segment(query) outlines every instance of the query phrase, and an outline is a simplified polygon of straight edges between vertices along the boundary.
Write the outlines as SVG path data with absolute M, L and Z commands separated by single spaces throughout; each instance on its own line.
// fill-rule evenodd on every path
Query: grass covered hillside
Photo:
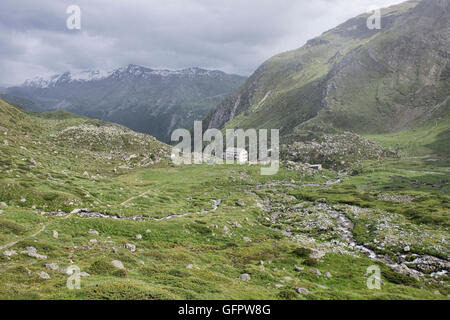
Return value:
M 206 165 L 174 166 L 166 160 L 167 146 L 148 136 L 138 134 L 116 125 L 103 123 L 61 112 L 38 115 L 26 113 L 2 101 L 0 107 L 1 144 L 0 151 L 0 299 L 353 299 L 449 299 L 449 231 L 450 196 L 448 157 L 432 155 L 427 151 L 430 145 L 442 143 L 439 133 L 419 139 L 412 150 L 402 139 L 384 135 L 371 136 L 382 146 L 391 148 L 396 140 L 402 152 L 396 157 L 375 157 L 361 162 L 352 170 L 305 171 L 284 165 L 275 176 L 261 176 L 259 166 L 237 165 Z M 368 266 L 380 267 L 382 284 L 379 290 L 367 288 Z M 79 268 L 80 289 L 67 288 L 71 268 Z M 439 161 L 428 161 L 438 156 Z
M 119 175 L 133 168 L 153 166 L 161 162 L 167 161 L 170 150 L 168 146 L 147 135 L 136 133 L 121 126 L 81 117 L 62 111 L 58 111 L 40 114 L 27 113 L 5 102 L 0 99 L 0 170 L 1 178 L 0 189 L 2 201 L 14 203 L 20 206 L 29 206 L 31 202 L 34 206 L 54 210 L 73 207 L 82 200 L 90 205 L 101 202 L 97 193 L 92 194 L 83 188 L 85 182 L 94 183 L 98 179 Z

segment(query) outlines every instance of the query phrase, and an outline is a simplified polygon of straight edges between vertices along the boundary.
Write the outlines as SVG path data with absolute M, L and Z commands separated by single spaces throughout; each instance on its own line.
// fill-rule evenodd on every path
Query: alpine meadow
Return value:
M 19 40 L 3 45 L 10 22 L 0 14 L 0 67 L 11 66 L 1 72 L 0 93 L 0 300 L 46 300 L 450 300 L 450 0 L 412 0 L 401 3 L 391 0 L 377 15 L 370 11 L 356 16 L 327 31 L 320 25 L 317 37 L 297 44 L 297 49 L 278 54 L 265 61 L 250 74 L 232 67 L 236 60 L 263 62 L 249 55 L 272 43 L 254 36 L 254 18 L 247 25 L 221 26 L 241 38 L 228 38 L 227 33 L 210 40 L 217 30 L 205 30 L 192 18 L 192 27 L 180 31 L 175 20 L 160 26 L 154 17 L 143 28 L 158 30 L 160 36 L 142 30 L 139 45 L 132 46 L 138 26 L 123 26 L 131 36 L 118 40 L 121 35 L 100 37 L 105 27 L 93 28 L 104 20 L 88 19 L 96 9 L 80 0 L 81 24 L 76 40 L 66 48 L 54 29 L 60 23 L 67 34 L 65 20 L 29 23 L 40 30 L 20 55 Z M 224 155 L 201 163 L 177 164 L 173 161 L 176 141 L 171 134 L 178 128 L 193 133 L 194 121 L 202 121 L 203 133 L 215 128 L 216 142 L 219 134 L 279 129 L 279 149 L 267 146 L 270 153 L 279 155 L 279 170 L 273 175 L 261 175 L 261 168 L 269 166 L 259 155 L 254 163 L 248 159 L 253 149 L 250 134 L 243 138 L 244 147 L 224 146 Z M 17 13 L 16 40 L 35 33 L 19 31 L 30 16 L 9 1 L 0 5 L 0 11 Z M 238 20 L 243 13 L 224 4 L 220 11 L 215 6 L 205 18 L 211 21 L 231 10 Z M 199 44 L 191 39 L 197 31 L 209 34 L 200 40 L 204 65 L 198 59 Z M 72 49 L 81 39 L 97 42 L 90 50 Z M 228 59 L 238 47 L 256 43 L 252 49 Z M 370 27 L 370 20 L 380 18 L 380 28 Z M 124 14 L 132 12 L 124 1 L 120 1 Z M 209 11 L 207 1 L 191 1 L 204 6 L 201 10 Z M 137 22 L 146 11 L 135 8 Z M 60 19 L 68 18 L 64 4 Z M 110 44 L 115 50 L 101 51 Z M 55 9 L 50 3 L 43 11 Z M 208 147 L 205 140 L 200 153 Z M 49 59 L 56 53 L 60 60 Z

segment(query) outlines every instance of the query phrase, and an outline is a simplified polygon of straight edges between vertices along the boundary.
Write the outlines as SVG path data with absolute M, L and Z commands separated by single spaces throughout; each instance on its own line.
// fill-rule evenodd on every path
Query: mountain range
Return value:
M 441 119 L 448 116 L 450 101 L 450 0 L 410 1 L 381 10 L 381 29 L 368 29 L 367 24 L 369 13 L 355 17 L 314 39 L 310 40 L 301 48 L 274 56 L 259 67 L 250 77 L 244 85 L 221 103 L 206 118 L 204 128 L 279 128 L 282 136 L 298 136 L 309 130 L 316 131 L 342 129 L 360 133 L 377 133 L 390 132 L 417 126 L 432 119 Z
M 157 70 L 135 65 L 129 65 L 109 72 L 91 70 L 74 73 L 68 72 L 47 78 L 39 77 L 25 81 L 21 86 L 7 88 L 4 93 L 3 98 L 9 102 L 18 104 L 28 110 L 40 112 L 60 109 L 101 120 L 119 123 L 137 131 L 150 134 L 162 141 L 169 142 L 171 132 L 178 128 L 190 128 L 195 120 L 201 119 L 223 99 L 243 84 L 246 78 L 238 75 L 232 75 L 219 71 L 212 71 L 199 68 L 191 68 L 180 70 Z

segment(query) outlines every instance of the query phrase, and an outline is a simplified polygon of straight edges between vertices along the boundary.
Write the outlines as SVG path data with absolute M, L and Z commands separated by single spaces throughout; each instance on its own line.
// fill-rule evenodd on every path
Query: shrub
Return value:
M 292 290 L 286 289 L 282 289 L 278 294 L 278 296 L 282 299 L 291 300 L 296 298 L 296 293 Z
M 304 258 L 308 258 L 312 252 L 312 250 L 308 248 L 307 248 L 300 247 L 293 250 L 293 254 L 299 257 Z
M 19 234 L 26 232 L 26 228 L 10 220 L 4 219 L 0 219 L 0 231 L 7 233 L 10 232 L 10 233 Z
M 128 275 L 127 271 L 123 269 L 119 269 L 115 271 L 111 274 L 116 277 L 126 278 Z
M 409 286 L 417 286 L 418 282 L 415 278 L 407 276 L 397 272 L 395 272 L 391 270 L 387 270 L 382 272 L 382 276 L 388 281 L 392 283 Z
M 318 263 L 319 262 L 315 259 L 311 258 L 308 258 L 304 260 L 303 263 L 305 265 L 310 266 L 312 267 L 317 265 Z
M 100 274 L 104 275 L 111 274 L 117 269 L 109 263 L 103 260 L 96 260 L 96 261 L 92 263 L 89 269 L 89 272 L 95 274 Z

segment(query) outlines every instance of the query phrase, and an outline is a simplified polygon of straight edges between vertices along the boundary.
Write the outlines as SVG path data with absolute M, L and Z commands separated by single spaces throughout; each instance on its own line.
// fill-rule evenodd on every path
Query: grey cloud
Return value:
M 309 39 L 364 11 L 371 5 L 386 6 L 401 2 L 397 0 L 316 0 L 229 0 L 225 1 L 209 0 L 95 0 L 1 0 L 0 5 L 0 84 L 19 83 L 30 77 L 91 68 L 110 69 L 132 63 L 158 68 L 175 69 L 196 66 L 247 75 L 263 62 L 275 54 L 300 47 Z M 66 30 L 66 8 L 72 4 L 80 5 L 82 15 L 82 31 Z

